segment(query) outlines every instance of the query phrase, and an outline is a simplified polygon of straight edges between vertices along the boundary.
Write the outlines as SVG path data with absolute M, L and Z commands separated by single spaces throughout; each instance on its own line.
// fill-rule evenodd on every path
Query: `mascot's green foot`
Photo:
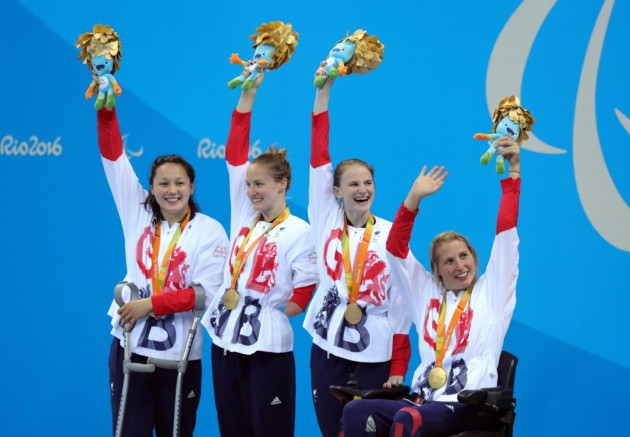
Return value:
M 335 78 L 339 75 L 339 71 L 335 68 L 331 68 L 329 72 L 328 71 L 328 75 L 334 78 Z
M 238 78 L 233 79 L 228 82 L 228 86 L 230 89 L 234 89 L 241 83 L 241 79 L 237 77 Z
M 505 166 L 504 162 L 498 162 L 497 160 L 496 167 L 496 173 L 499 174 L 503 174 L 505 170 Z
M 485 165 L 489 163 L 491 159 L 492 155 L 488 152 L 485 152 L 480 159 L 481 164 Z
M 245 91 L 249 90 L 253 84 L 253 81 L 249 79 L 248 79 L 243 82 L 242 89 Z
M 104 98 L 97 98 L 97 99 L 94 105 L 95 109 L 99 110 L 102 109 L 102 108 L 104 104 Z
M 113 95 L 108 95 L 106 100 L 105 107 L 108 109 L 112 109 L 115 105 L 115 99 Z
M 320 87 L 325 83 L 327 76 L 321 75 L 316 77 L 313 83 L 314 86 L 319 88 Z

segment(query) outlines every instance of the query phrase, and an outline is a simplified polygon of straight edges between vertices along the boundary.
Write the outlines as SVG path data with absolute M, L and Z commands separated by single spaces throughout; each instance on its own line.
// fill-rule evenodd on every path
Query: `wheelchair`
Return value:
M 500 357 L 497 371 L 498 371 L 497 387 L 487 388 L 475 390 L 464 390 L 458 394 L 458 400 L 459 402 L 478 406 L 480 415 L 492 415 L 500 428 L 496 431 L 464 431 L 452 437 L 512 437 L 515 417 L 516 400 L 514 397 L 514 388 L 516 367 L 518 363 L 518 358 L 514 355 L 506 351 L 502 351 Z
M 463 431 L 451 437 L 512 437 L 515 417 L 516 400 L 514 396 L 514 388 L 516 368 L 519 358 L 504 349 L 501 353 L 497 370 L 497 387 L 485 388 L 474 390 L 463 390 L 458 395 L 458 402 L 474 405 L 478 408 L 479 415 L 490 416 L 494 417 L 496 424 L 496 431 Z M 349 401 L 359 399 L 399 399 L 408 398 L 413 401 L 414 394 L 410 394 L 410 386 L 394 387 L 390 389 L 385 388 L 367 389 L 359 389 L 352 377 L 347 386 L 329 386 L 329 391 L 345 405 Z

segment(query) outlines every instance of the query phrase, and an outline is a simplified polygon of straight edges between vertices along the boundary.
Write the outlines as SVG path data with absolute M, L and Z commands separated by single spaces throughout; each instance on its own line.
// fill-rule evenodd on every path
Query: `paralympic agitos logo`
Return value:
M 623 251 L 630 251 L 630 208 L 616 187 L 606 163 L 601 145 L 596 114 L 596 97 L 599 69 L 602 50 L 615 0 L 605 0 L 600 10 L 589 40 L 581 69 L 575 103 L 572 139 L 573 167 L 577 190 L 580 201 L 588 219 L 599 235 L 611 245 Z M 496 41 L 488 64 L 486 94 L 489 113 L 493 111 L 494 107 L 505 95 L 520 94 L 525 69 L 534 41 L 557 0 L 524 0 L 506 23 Z M 530 134 L 530 139 L 522 145 L 524 149 L 543 154 L 564 154 L 566 150 L 555 147 Z M 614 114 L 625 130 L 630 133 L 630 119 L 615 107 Z M 527 101 L 526 96 L 520 100 Z M 612 117 L 613 108 L 609 110 Z

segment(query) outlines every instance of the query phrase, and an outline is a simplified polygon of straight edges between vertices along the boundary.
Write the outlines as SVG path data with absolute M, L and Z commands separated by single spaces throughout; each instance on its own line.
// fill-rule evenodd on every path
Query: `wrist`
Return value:
M 404 205 L 409 211 L 414 212 L 418 210 L 419 208 L 420 200 L 422 199 L 409 196 L 403 201 Z

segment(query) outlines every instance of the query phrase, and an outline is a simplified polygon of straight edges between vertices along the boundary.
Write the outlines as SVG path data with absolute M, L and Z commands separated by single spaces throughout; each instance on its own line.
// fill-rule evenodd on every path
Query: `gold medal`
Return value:
M 233 310 L 237 305 L 239 299 L 239 295 L 235 288 L 231 288 L 226 291 L 226 292 L 223 299 L 224 307 L 229 310 Z
M 355 325 L 359 323 L 363 317 L 363 313 L 360 306 L 356 303 L 350 303 L 345 310 L 345 318 L 348 323 Z
M 447 374 L 445 370 L 440 367 L 435 367 L 429 372 L 428 379 L 429 384 L 432 388 L 437 389 L 442 388 L 446 383 L 447 378 Z

